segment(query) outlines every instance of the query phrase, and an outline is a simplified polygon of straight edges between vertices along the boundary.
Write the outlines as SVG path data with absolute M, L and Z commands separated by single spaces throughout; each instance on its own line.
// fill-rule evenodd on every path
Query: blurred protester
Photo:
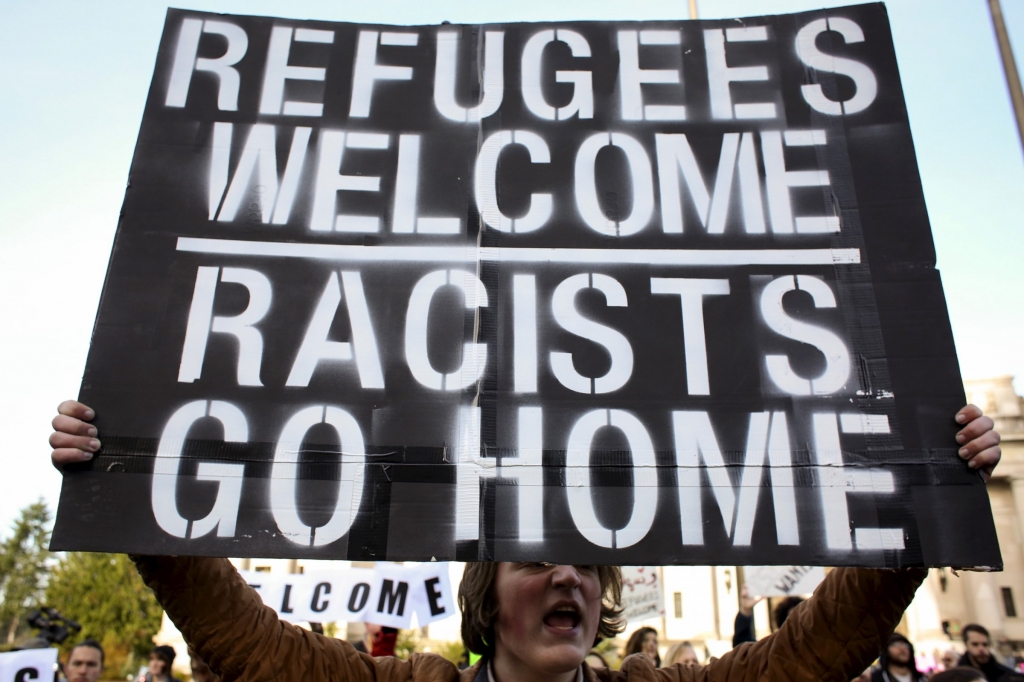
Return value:
M 694 647 L 687 641 L 674 644 L 670 647 L 661 666 L 666 668 L 679 663 L 685 667 L 692 667 L 701 665 Z
M 379 632 L 381 626 L 375 624 L 363 622 L 364 632 L 363 638 L 353 644 L 356 651 L 369 654 L 372 649 L 372 644 L 374 636 Z
M 188 651 L 190 662 L 192 682 L 221 682 L 219 675 L 213 672 L 205 662 L 194 650 L 190 645 Z
M 1013 647 L 1007 637 L 1003 636 L 999 640 L 993 653 L 999 663 L 1015 671 L 1018 671 L 1018 659 L 1014 652 Z
M 978 669 L 970 667 L 952 667 L 952 668 L 936 673 L 930 678 L 929 682 L 985 682 L 987 677 Z
M 940 659 L 943 670 L 948 670 L 957 667 L 961 654 L 954 649 L 948 649 L 942 653 Z
M 609 665 L 602 655 L 596 650 L 591 650 L 587 655 L 584 660 L 591 668 L 597 670 L 604 669 L 608 669 Z
M 805 600 L 795 596 L 789 596 L 777 603 L 774 609 L 773 618 L 777 629 L 782 627 L 783 624 L 789 616 L 792 611 Z
M 366 622 L 364 625 L 365 631 L 363 639 L 353 645 L 356 650 L 362 653 L 367 653 L 375 657 L 394 655 L 397 639 L 398 630 L 394 628 Z
M 874 670 L 871 677 L 872 682 L 921 682 L 927 678 L 916 668 L 915 652 L 912 644 L 903 634 L 895 633 L 890 636 L 886 649 L 880 654 L 879 667 Z
M 172 667 L 176 654 L 175 650 L 171 647 L 166 645 L 156 646 L 150 653 L 148 669 L 140 682 L 182 682 L 172 676 Z
M 992 654 L 990 645 L 991 641 L 988 630 L 979 624 L 972 623 L 963 627 L 961 632 L 966 651 L 957 664 L 962 667 L 970 667 L 981 671 L 989 682 L 996 682 L 1006 674 L 1016 672 L 997 662 Z
M 75 645 L 69 653 L 64 669 L 65 676 L 69 682 L 97 682 L 102 674 L 104 667 L 104 651 L 102 647 L 95 639 L 87 638 Z
M 641 627 L 631 635 L 624 649 L 623 658 L 634 654 L 641 653 L 648 657 L 655 667 L 660 667 L 661 661 L 658 651 L 658 634 L 656 630 L 650 627 Z
M 370 652 L 372 656 L 376 657 L 389 656 L 394 656 L 397 642 L 398 629 L 386 626 L 381 626 L 378 633 L 374 636 Z
M 763 597 L 750 597 L 747 586 L 745 585 L 741 588 L 740 607 L 734 622 L 733 648 L 744 642 L 752 642 L 756 641 L 753 614 L 753 608 Z

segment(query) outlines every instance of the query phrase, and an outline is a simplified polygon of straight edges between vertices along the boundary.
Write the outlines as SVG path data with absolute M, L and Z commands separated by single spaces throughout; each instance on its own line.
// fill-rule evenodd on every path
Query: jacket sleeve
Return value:
M 838 568 L 830 572 L 811 598 L 793 610 L 782 627 L 774 634 L 757 642 L 741 645 L 707 666 L 706 671 L 709 679 L 731 682 L 760 679 L 831 680 L 846 682 L 864 671 L 878 656 L 927 573 L 926 569 L 877 570 L 868 569 Z
M 458 676 L 455 667 L 437 656 L 413 655 L 408 662 L 390 657 L 377 659 L 358 652 L 345 641 L 322 636 L 282 621 L 272 609 L 263 605 L 257 593 L 247 585 L 227 559 L 192 557 L 133 557 L 139 572 L 184 638 L 225 682 L 328 682 L 404 681 L 427 672 L 434 674 L 427 679 L 453 680 Z

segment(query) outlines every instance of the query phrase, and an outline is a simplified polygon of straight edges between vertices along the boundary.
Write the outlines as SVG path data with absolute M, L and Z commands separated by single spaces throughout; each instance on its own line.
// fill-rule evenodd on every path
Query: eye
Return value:
M 597 565 L 575 565 L 576 569 L 581 572 L 592 573 L 597 573 Z
M 555 565 L 547 562 L 522 562 L 517 565 L 523 569 L 541 570 L 545 570 L 549 569 Z

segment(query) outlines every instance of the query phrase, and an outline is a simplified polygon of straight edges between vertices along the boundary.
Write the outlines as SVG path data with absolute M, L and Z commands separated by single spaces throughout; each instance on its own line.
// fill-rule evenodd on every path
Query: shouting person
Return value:
M 646 654 L 626 657 L 619 671 L 593 669 L 583 661 L 595 643 L 622 630 L 618 606 L 622 578 L 617 567 L 536 563 L 467 563 L 458 597 L 463 614 L 462 637 L 467 649 L 482 655 L 482 661 L 462 672 L 438 654 L 413 654 L 407 661 L 361 654 L 346 642 L 315 634 L 280 620 L 226 559 L 176 556 L 135 557 L 138 570 L 184 638 L 225 682 L 393 682 L 526 682 L 727 681 L 758 678 L 848 681 L 866 668 L 887 641 L 928 571 L 918 568 L 884 571 L 841 567 L 830 572 L 811 598 L 795 609 L 777 632 L 756 642 L 743 644 L 704 666 L 658 668 Z M 100 447 L 91 409 L 73 400 L 61 404 L 50 441 L 54 466 L 88 460 Z M 990 475 L 1001 455 L 992 421 L 972 405 L 957 413 L 959 451 L 970 467 Z

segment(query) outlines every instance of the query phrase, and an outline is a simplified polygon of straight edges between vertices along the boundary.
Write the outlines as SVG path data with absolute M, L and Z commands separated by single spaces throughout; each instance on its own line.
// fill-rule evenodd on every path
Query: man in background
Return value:
M 959 666 L 968 666 L 981 671 L 989 682 L 995 682 L 1008 673 L 1013 673 L 1014 671 L 998 663 L 993 656 L 991 650 L 991 640 L 988 630 L 979 624 L 972 623 L 965 626 L 962 630 L 963 641 L 966 646 L 966 651 L 959 661 Z
M 102 674 L 104 667 L 104 652 L 102 647 L 95 639 L 84 639 L 73 647 L 70 652 L 64 668 L 65 676 L 69 682 L 97 682 Z

